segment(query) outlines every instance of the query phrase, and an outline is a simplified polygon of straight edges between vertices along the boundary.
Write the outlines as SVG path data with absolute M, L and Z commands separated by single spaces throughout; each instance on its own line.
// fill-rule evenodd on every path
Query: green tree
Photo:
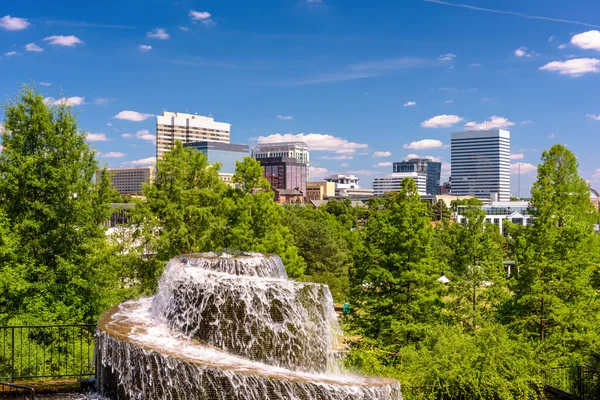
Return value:
M 450 305 L 454 320 L 469 329 L 475 329 L 487 320 L 491 320 L 491 315 L 507 300 L 506 279 L 503 263 L 504 256 L 503 245 L 504 239 L 497 226 L 486 222 L 485 218 L 486 214 L 480 207 L 472 206 L 464 211 L 464 224 L 454 223 L 449 228 L 449 246 L 452 250 L 449 261 L 451 272 L 448 276 L 451 280 L 449 287 L 452 298 Z
M 562 145 L 556 145 L 543 153 L 542 162 L 538 169 L 537 180 L 532 187 L 532 214 L 534 218 L 532 225 L 520 230 L 521 235 L 514 238 L 514 248 L 518 271 L 516 279 L 512 280 L 514 295 L 510 310 L 511 319 L 516 329 L 528 337 L 543 342 L 548 352 L 553 350 L 555 355 L 575 353 L 597 340 L 599 308 L 598 294 L 592 285 L 592 275 L 597 265 L 598 238 L 593 233 L 593 225 L 598 217 L 589 199 L 588 185 L 578 174 L 578 164 L 575 156 Z
M 143 193 L 145 200 L 138 200 L 132 214 L 132 227 L 137 230 L 134 238 L 140 245 L 138 255 L 149 250 L 155 256 L 142 265 L 139 278 L 143 280 L 145 289 L 154 289 L 157 280 L 162 272 L 165 262 L 177 255 L 188 253 L 209 251 L 217 249 L 220 236 L 225 228 L 226 221 L 217 213 L 226 185 L 221 181 L 218 173 L 220 164 L 209 166 L 205 155 L 192 148 L 184 148 L 180 141 L 176 141 L 172 149 L 164 154 L 164 159 L 157 161 L 157 170 L 154 184 L 144 186 Z
M 446 204 L 445 200 L 438 200 L 432 207 L 431 219 L 434 221 L 447 221 L 451 219 L 452 213 L 450 208 Z
M 293 278 L 299 278 L 304 274 L 305 262 L 298 253 L 298 249 L 294 244 L 294 239 L 290 229 L 283 224 L 284 211 L 283 207 L 274 201 L 274 194 L 269 189 L 268 182 L 263 177 L 263 169 L 259 162 L 247 156 L 242 162 L 237 162 L 236 169 L 233 180 L 239 184 L 238 188 L 228 188 L 220 205 L 219 212 L 226 221 L 220 246 L 246 251 L 254 251 L 278 254 L 284 263 L 288 275 Z
M 328 285 L 336 302 L 345 302 L 349 282 L 348 269 L 352 262 L 352 253 L 348 245 L 348 236 L 352 234 L 332 215 L 322 210 L 308 207 L 294 205 L 285 207 L 285 216 L 283 222 L 293 234 L 295 246 L 299 248 L 299 254 L 306 263 L 304 280 Z
M 13 234 L 3 238 L 18 249 L 9 261 L 3 260 L 2 277 L 11 277 L 11 290 L 4 292 L 2 302 L 11 305 L 5 319 L 16 318 L 22 321 L 65 322 L 93 322 L 114 299 L 111 294 L 116 285 L 114 263 L 102 264 L 111 255 L 99 253 L 99 249 L 106 250 L 106 240 L 101 223 L 108 219 L 111 210 L 110 200 L 115 194 L 106 181 L 94 184 L 92 180 L 98 166 L 83 134 L 78 131 L 76 120 L 70 108 L 64 104 L 53 107 L 47 105 L 33 87 L 25 86 L 17 99 L 5 105 L 4 132 L 2 136 L 3 151 L 0 155 L 0 194 L 5 224 Z
M 255 160 L 250 157 L 245 157 L 243 161 L 236 161 L 236 171 L 232 178 L 232 182 L 240 185 L 240 187 L 244 193 L 251 193 L 258 190 L 265 190 L 269 189 L 269 183 L 263 176 L 264 170 L 259 161 Z
M 420 340 L 428 325 L 439 319 L 442 305 L 440 297 L 442 286 L 437 280 L 441 273 L 434 265 L 431 252 L 432 229 L 428 215 L 427 205 L 420 200 L 414 180 L 405 178 L 401 184 L 401 191 L 395 194 L 386 208 L 371 216 L 366 224 L 364 233 L 365 247 L 364 254 L 356 260 L 351 275 L 351 285 L 352 303 L 356 311 L 351 320 L 363 336 L 377 341 L 383 346 L 391 350 L 397 349 L 405 344 Z

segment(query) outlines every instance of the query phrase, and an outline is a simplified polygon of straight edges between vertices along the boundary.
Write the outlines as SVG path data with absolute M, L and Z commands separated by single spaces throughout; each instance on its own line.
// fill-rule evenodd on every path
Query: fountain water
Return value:
M 99 393 L 109 399 L 142 400 L 180 399 L 201 400 L 262 400 L 266 399 L 331 400 L 369 399 L 402 400 L 398 381 L 384 378 L 373 378 L 342 373 L 335 351 L 341 336 L 330 292 L 326 285 L 289 281 L 279 256 L 248 253 L 233 256 L 225 253 L 204 253 L 178 257 L 170 261 L 161 279 L 156 296 L 125 303 L 106 312 L 99 321 L 97 336 L 97 372 Z

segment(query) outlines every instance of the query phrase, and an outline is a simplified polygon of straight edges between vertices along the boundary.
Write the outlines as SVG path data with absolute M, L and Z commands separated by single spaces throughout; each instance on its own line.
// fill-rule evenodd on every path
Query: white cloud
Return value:
M 405 160 L 413 159 L 417 158 L 421 158 L 420 157 L 418 154 L 410 153 L 412 154 L 408 154 L 405 158 Z
M 320 157 L 320 159 L 327 160 L 351 160 L 355 158 L 353 156 L 345 155 L 341 155 L 339 156 L 324 156 Z
M 510 168 L 511 174 L 529 174 L 533 172 L 537 171 L 537 166 L 534 165 L 529 163 L 524 163 L 520 162 L 518 163 L 514 163 L 510 165 Z
M 511 154 L 510 157 L 511 160 L 515 160 L 524 159 L 524 154 L 522 153 L 519 153 L 515 154 Z
M 72 97 L 56 99 L 52 97 L 48 97 L 44 98 L 44 102 L 47 104 L 52 105 L 59 105 L 64 104 L 68 106 L 76 106 L 84 104 L 84 102 L 85 98 L 83 97 L 73 96 L 75 97 Z
M 453 99 L 449 99 L 445 101 L 445 104 L 450 104 L 454 103 L 454 100 Z
M 108 104 L 111 100 L 112 99 L 106 98 L 98 98 L 94 100 L 94 104 L 100 105 L 104 105 Z
M 149 38 L 155 38 L 161 40 L 166 40 L 170 38 L 170 36 L 165 29 L 161 28 L 157 28 L 150 32 L 147 32 L 146 36 Z
M 563 75 L 568 75 L 574 77 L 579 77 L 587 73 L 596 73 L 600 72 L 600 60 L 593 58 L 579 58 L 566 61 L 553 61 L 539 68 L 540 70 L 555 71 Z
M 277 115 L 277 118 L 281 120 L 293 120 L 293 116 L 287 116 L 281 115 Z
M 210 26 L 215 24 L 211 17 L 212 17 L 210 13 L 208 12 L 199 12 L 194 10 L 190 10 L 189 15 L 193 21 L 198 21 L 204 24 L 205 25 Z
M 417 105 L 416 104 L 416 102 L 412 101 L 410 101 L 406 102 L 403 106 L 404 107 L 408 107 Z
M 131 161 L 123 164 L 138 165 L 147 165 L 156 164 L 156 157 L 149 157 L 147 158 Z
M 443 54 L 438 57 L 438 61 L 443 62 L 449 62 L 454 60 L 457 56 L 454 54 L 449 53 L 447 54 Z
M 555 136 L 554 132 L 553 134 L 549 135 L 548 138 L 552 139 L 552 138 L 556 137 Z
M 493 101 L 496 99 L 492 98 L 484 97 L 480 99 L 482 100 L 480 101 L 487 102 Z
M 572 37 L 570 42 L 572 45 L 585 50 L 595 50 L 600 51 L 600 31 L 596 30 L 591 30 L 586 32 L 575 35 Z
M 43 39 L 44 41 L 48 41 L 50 45 L 56 45 L 69 47 L 73 47 L 84 42 L 75 36 L 73 35 L 68 36 L 58 35 L 50 36 Z
M 467 123 L 465 126 L 471 130 L 480 130 L 501 129 L 516 125 L 515 123 L 510 121 L 506 118 L 497 116 L 491 116 L 489 121 L 485 121 L 479 124 L 473 121 Z
M 373 157 L 389 157 L 393 154 L 391 152 L 387 151 L 377 151 L 373 153 Z
M 514 54 L 518 57 L 527 57 L 539 56 L 540 54 L 534 51 L 529 51 L 528 53 L 528 48 L 526 47 L 520 47 L 519 49 L 515 50 Z
M 440 140 L 432 139 L 423 139 L 423 140 L 412 142 L 409 144 L 405 144 L 404 143 L 403 148 L 408 149 L 419 150 L 424 149 L 441 148 L 445 145 Z
M 600 169 L 596 169 L 593 175 L 594 178 L 596 178 L 600 177 Z
M 527 125 L 534 124 L 534 122 L 530 120 L 524 120 L 526 121 L 522 121 L 521 124 L 522 125 Z
M 258 143 L 288 142 L 295 141 L 301 141 L 306 143 L 311 151 L 326 151 L 341 154 L 354 154 L 357 149 L 367 149 L 368 145 L 349 141 L 345 139 L 326 134 L 311 133 L 305 134 L 304 133 L 294 134 L 289 133 L 285 134 L 280 134 L 279 133 L 266 136 L 259 136 L 257 139 Z
M 551 36 L 550 38 L 549 36 L 548 42 L 551 43 L 555 42 L 557 38 L 555 37 L 557 36 Z
M 388 167 L 393 166 L 393 162 L 380 162 L 373 166 L 374 167 Z
M 126 120 L 130 121 L 137 122 L 143 121 L 149 118 L 155 116 L 152 114 L 141 113 L 133 111 L 126 110 L 118 113 L 114 118 L 117 119 Z
M 144 130 L 137 131 L 136 134 L 132 134 L 126 133 L 122 134 L 121 137 L 126 138 L 132 138 L 150 141 L 155 142 L 156 138 L 155 135 L 151 134 L 148 130 L 144 129 Z
M 140 51 L 144 52 L 148 52 L 152 50 L 152 46 L 150 45 L 139 45 L 138 47 Z
M 25 51 L 32 52 L 43 52 L 43 48 L 39 47 L 39 46 L 32 42 L 24 46 L 25 50 Z
M 177 27 L 182 31 L 189 31 L 189 28 L 187 27 L 181 26 Z
M 21 30 L 25 29 L 31 25 L 25 18 L 11 17 L 10 14 L 0 18 L 0 28 L 11 31 Z
M 563 50 L 569 47 L 568 46 L 567 44 L 562 44 L 558 46 L 558 49 Z
M 125 156 L 125 154 L 121 152 L 110 152 L 106 153 L 101 153 L 98 155 L 102 158 L 121 158 Z
M 343 163 L 339 165 L 343 167 L 347 167 L 350 165 L 347 163 Z
M 322 177 L 328 176 L 329 172 L 326 168 L 314 167 L 310 167 L 310 174 L 311 178 Z
M 425 128 L 446 128 L 463 121 L 463 118 L 456 115 L 447 115 L 439 115 L 429 119 L 421 123 L 421 126 Z
M 107 141 L 109 140 L 104 133 L 87 133 L 86 136 L 86 140 L 92 142 Z
M 479 63 L 473 63 L 468 66 L 470 68 L 474 68 L 481 67 L 481 64 Z
M 109 123 L 106 124 L 106 126 L 112 127 L 113 125 L 113 124 L 109 122 Z
M 45 82 L 40 82 L 39 84 L 42 86 L 51 86 L 52 84 L 53 83 Z
M 11 51 L 4 54 L 4 55 L 9 57 L 11 56 L 20 55 L 22 54 L 15 51 Z
M 600 114 L 587 114 L 587 118 L 589 118 L 595 120 L 600 121 Z

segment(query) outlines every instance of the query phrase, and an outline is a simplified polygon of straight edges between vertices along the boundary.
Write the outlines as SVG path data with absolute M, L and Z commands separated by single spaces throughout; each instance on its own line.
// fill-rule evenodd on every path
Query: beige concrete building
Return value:
M 306 195 L 307 201 L 316 200 L 322 200 L 326 197 L 331 197 L 335 196 L 335 182 L 307 182 Z
M 121 194 L 126 195 L 138 195 L 142 193 L 142 183 L 150 183 L 154 182 L 154 166 L 141 166 L 139 167 L 107 168 L 111 176 L 111 186 Z M 102 178 L 102 170 L 98 170 L 96 173 L 96 182 L 99 182 Z
M 206 141 L 225 143 L 230 143 L 230 129 L 231 125 L 227 123 L 215 122 L 214 118 L 192 114 L 163 111 L 162 115 L 156 116 L 156 156 L 157 160 L 162 159 L 164 153 L 170 149 L 174 144 L 176 140 L 180 140 L 184 144 L 193 142 Z

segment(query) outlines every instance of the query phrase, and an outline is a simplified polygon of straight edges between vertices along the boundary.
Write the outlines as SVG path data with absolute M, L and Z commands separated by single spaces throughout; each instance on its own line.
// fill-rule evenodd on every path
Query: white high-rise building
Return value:
M 489 198 L 495 201 L 510 201 L 510 132 L 506 130 L 487 130 L 485 131 L 477 131 L 457 132 L 451 134 L 451 180 L 452 184 L 451 191 L 452 195 L 461 196 L 471 196 L 485 199 Z
M 180 140 L 183 144 L 202 141 L 218 142 L 223 143 L 230 143 L 230 130 L 231 126 L 229 123 L 215 122 L 214 118 L 192 114 L 163 111 L 163 114 L 156 117 L 156 156 L 157 160 L 161 160 L 165 152 L 170 150 L 176 140 Z
M 394 173 L 385 177 L 378 177 L 373 179 L 373 186 L 374 194 L 380 196 L 388 192 L 395 192 L 401 190 L 401 182 L 406 178 L 410 178 L 415 180 L 417 187 L 418 195 L 426 195 L 427 176 L 416 172 L 403 172 L 401 173 Z
M 258 160 L 266 158 L 285 157 L 293 158 L 300 163 L 306 164 L 307 178 L 308 182 L 310 179 L 310 156 L 307 143 L 302 142 L 278 142 L 274 143 L 261 143 L 252 147 L 252 158 Z

